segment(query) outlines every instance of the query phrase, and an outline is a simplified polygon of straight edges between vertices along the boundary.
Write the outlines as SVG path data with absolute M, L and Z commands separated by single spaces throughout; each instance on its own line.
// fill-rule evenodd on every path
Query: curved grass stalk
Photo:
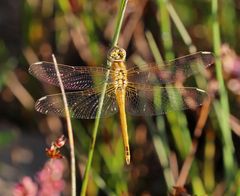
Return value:
M 52 56 L 56 72 L 62 94 L 64 104 L 65 114 L 66 114 L 67 126 L 69 141 L 70 151 L 71 167 L 70 165 L 71 175 L 71 188 L 72 196 L 76 196 L 76 176 L 75 159 L 74 140 L 73 136 L 73 132 L 71 123 L 70 114 L 68 107 L 68 105 L 66 97 L 65 92 L 60 74 L 57 64 L 56 58 L 55 57 L 53 53 Z
M 88 155 L 88 160 L 84 175 L 82 187 L 81 192 L 81 196 L 85 196 L 86 194 L 87 187 L 91 165 L 93 157 L 96 140 L 98 128 L 99 126 L 101 112 L 103 104 L 103 102 L 107 86 L 107 84 L 106 82 L 103 86 L 103 87 L 99 103 L 99 107 L 97 113 L 96 119 L 94 124 L 92 140 Z M 124 16 L 128 0 L 121 0 L 121 5 L 118 13 L 116 26 L 114 36 L 113 35 L 112 47 L 117 45 L 121 29 Z M 108 71 L 107 76 L 108 78 L 109 73 Z M 112 64 L 108 65 L 111 66 L 111 65 Z

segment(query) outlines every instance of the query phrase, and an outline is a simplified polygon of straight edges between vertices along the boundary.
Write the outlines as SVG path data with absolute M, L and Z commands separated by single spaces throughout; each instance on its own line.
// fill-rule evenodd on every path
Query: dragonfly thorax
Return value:
M 112 65 L 113 73 L 114 71 L 113 80 L 114 86 L 116 90 L 122 90 L 126 88 L 127 84 L 127 73 L 125 65 L 123 62 L 114 62 Z

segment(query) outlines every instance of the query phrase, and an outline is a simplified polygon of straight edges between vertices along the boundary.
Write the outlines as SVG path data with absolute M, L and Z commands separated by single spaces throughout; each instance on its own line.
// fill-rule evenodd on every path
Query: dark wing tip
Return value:
M 61 101 L 54 100 L 54 95 L 47 95 L 49 96 L 45 96 L 37 100 L 35 104 L 35 110 L 43 114 L 47 114 L 59 116 L 63 117 L 64 115 L 62 108 L 65 108 L 61 105 L 62 103 L 62 101 Z M 60 97 L 57 97 L 58 100 L 59 100 Z M 60 105 L 60 106 L 58 105 L 59 103 Z
M 46 114 L 49 112 L 45 109 L 44 108 L 44 102 L 46 101 L 47 97 L 48 96 L 45 96 L 41 98 L 36 101 L 35 106 L 35 110 L 41 113 Z
M 208 51 L 201 51 L 199 52 L 204 63 L 206 67 L 207 67 L 215 63 L 215 57 L 213 53 Z
M 197 101 L 199 104 L 200 107 L 203 103 L 205 99 L 209 99 L 209 97 L 208 93 L 204 90 L 197 88 L 195 89 L 197 94 L 198 94 L 197 98 L 199 99 Z
M 38 66 L 42 66 L 40 65 L 44 64 L 44 62 L 38 62 L 31 64 L 29 67 L 28 71 L 31 75 L 35 75 L 36 67 Z

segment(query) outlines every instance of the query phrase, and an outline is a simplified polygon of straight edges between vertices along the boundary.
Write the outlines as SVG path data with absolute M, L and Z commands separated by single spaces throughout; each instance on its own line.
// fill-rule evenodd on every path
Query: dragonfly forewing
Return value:
M 97 89 L 92 89 L 83 91 L 71 92 L 66 92 L 66 96 L 71 117 L 75 118 L 84 119 L 92 119 L 96 118 L 98 107 L 99 109 L 99 99 L 101 95 L 101 88 Z M 60 116 L 65 116 L 64 104 L 63 101 L 62 94 L 53 94 L 55 95 L 50 95 L 43 97 L 37 101 L 35 106 L 36 110 L 44 114 L 52 114 Z M 112 86 L 109 84 L 104 97 L 103 106 L 101 112 L 101 118 L 108 117 L 118 112 L 118 108 L 115 95 Z
M 128 70 L 128 78 L 129 82 L 138 83 L 147 83 L 156 85 L 159 84 L 168 84 L 173 83 L 183 78 L 187 78 L 196 73 L 201 72 L 201 71 L 214 63 L 214 55 L 210 52 L 197 52 L 197 53 L 178 58 L 174 60 L 160 64 L 158 64 L 154 63 L 142 66 L 137 66 L 133 67 Z
M 109 70 L 103 67 L 76 67 L 60 64 L 58 64 L 58 66 L 63 85 L 66 90 L 83 90 L 94 87 L 94 86 L 103 84 L 107 79 L 107 71 Z M 31 74 L 41 81 L 57 86 L 59 86 L 59 83 L 54 65 L 53 63 L 49 62 L 39 62 L 32 64 L 29 69 L 29 73 Z M 108 76 L 108 80 L 107 83 L 112 78 Z
M 145 116 L 160 115 L 170 111 L 179 111 L 189 109 L 195 109 L 202 104 L 204 99 L 208 97 L 207 93 L 200 89 L 192 87 L 179 88 L 175 87 L 167 87 L 155 86 L 140 84 L 131 84 L 127 87 L 126 96 L 126 111 L 130 114 L 137 116 Z

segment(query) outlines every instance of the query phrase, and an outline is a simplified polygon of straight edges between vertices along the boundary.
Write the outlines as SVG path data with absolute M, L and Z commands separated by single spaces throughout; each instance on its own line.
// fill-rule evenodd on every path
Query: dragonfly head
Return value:
M 125 61 L 126 55 L 126 51 L 122 48 L 116 46 L 112 48 L 111 48 L 108 53 L 108 56 L 107 57 L 110 62 L 118 62 Z

